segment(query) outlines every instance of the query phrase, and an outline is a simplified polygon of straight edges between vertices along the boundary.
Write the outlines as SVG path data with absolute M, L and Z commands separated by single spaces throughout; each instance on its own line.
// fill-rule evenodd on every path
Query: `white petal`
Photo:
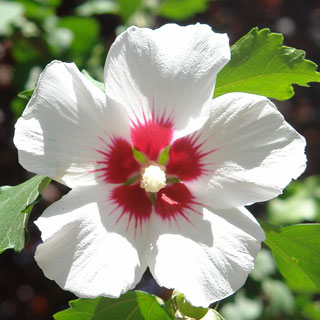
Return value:
M 109 190 L 94 186 L 73 189 L 70 193 L 48 208 L 36 223 L 42 233 L 42 238 L 44 242 L 37 247 L 35 259 L 48 278 L 56 281 L 63 289 L 71 291 L 80 297 L 95 297 L 99 296 L 116 297 L 134 287 L 141 278 L 146 268 L 144 253 L 146 242 L 145 238 L 146 234 L 142 229 L 137 233 L 132 223 L 128 225 L 128 217 L 123 217 L 117 222 L 120 212 L 116 209 L 111 215 L 112 207 L 107 202 Z
M 245 208 L 218 210 L 212 212 L 204 208 L 203 215 L 195 214 L 188 216 L 192 224 L 182 217 L 175 223 L 165 223 L 155 215 L 150 223 L 152 239 L 152 248 L 148 263 L 150 269 L 159 285 L 169 288 L 175 288 L 184 294 L 186 298 L 192 305 L 206 307 L 211 303 L 222 299 L 232 294 L 244 284 L 248 274 L 254 267 L 254 260 L 260 248 L 261 243 L 264 239 L 264 232 L 251 214 Z
M 271 101 L 264 97 L 260 96 L 242 93 L 234 93 L 224 95 L 213 100 L 210 118 L 199 132 L 203 143 L 202 152 L 214 151 L 203 158 L 203 163 L 206 163 L 209 171 L 198 179 L 187 183 L 189 189 L 199 201 L 215 208 L 228 208 L 250 204 L 254 202 L 268 200 L 280 194 L 284 188 L 292 179 L 296 179 L 305 169 L 306 164 L 305 147 L 305 139 L 300 135 L 287 123 Z
M 95 183 L 96 174 L 90 172 L 96 168 L 95 160 L 100 160 L 99 155 L 95 149 L 102 149 L 102 142 L 99 138 L 108 139 L 108 135 L 114 134 L 124 136 L 128 136 L 129 119 L 125 111 L 111 106 L 106 107 L 106 99 L 105 94 L 83 75 L 79 71 L 74 64 L 64 63 L 55 61 L 48 65 L 41 75 L 36 89 L 22 116 L 17 122 L 16 127 L 14 142 L 19 151 L 19 161 L 27 170 L 48 176 L 71 187 L 78 185 L 86 185 Z
M 120 35 L 110 49 L 105 66 L 105 87 L 107 96 L 120 103 L 129 110 L 132 119 L 135 120 L 136 115 L 141 122 L 144 116 L 149 116 L 154 110 L 155 116 L 173 116 L 175 128 L 179 130 L 185 128 L 188 122 L 199 115 L 203 106 L 212 98 L 216 75 L 231 57 L 227 35 L 214 33 L 209 26 L 197 24 L 184 27 L 173 24 L 169 24 L 155 30 L 144 28 L 132 27 Z

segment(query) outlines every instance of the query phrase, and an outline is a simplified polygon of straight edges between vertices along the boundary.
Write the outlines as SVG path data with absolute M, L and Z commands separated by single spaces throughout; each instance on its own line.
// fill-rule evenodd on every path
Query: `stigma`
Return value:
M 140 171 L 141 177 L 140 183 L 140 187 L 146 190 L 146 192 L 151 192 L 155 193 L 166 186 L 166 180 L 165 167 L 158 164 L 154 162 L 149 162 L 146 166 L 142 167 Z

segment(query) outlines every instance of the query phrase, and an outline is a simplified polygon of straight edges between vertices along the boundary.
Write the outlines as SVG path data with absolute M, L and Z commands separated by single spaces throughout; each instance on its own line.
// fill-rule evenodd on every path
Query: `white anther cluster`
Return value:
M 141 170 L 141 176 L 140 187 L 144 188 L 147 192 L 158 192 L 158 191 L 166 186 L 166 178 L 165 171 L 157 165 L 150 165 Z

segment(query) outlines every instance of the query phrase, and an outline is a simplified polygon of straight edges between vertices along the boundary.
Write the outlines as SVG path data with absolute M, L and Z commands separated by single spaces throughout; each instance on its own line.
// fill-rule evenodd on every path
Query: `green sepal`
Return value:
M 165 303 L 164 302 L 163 309 L 167 314 L 170 318 L 171 319 L 175 319 L 175 310 L 173 298 L 168 299 Z
M 146 163 L 148 159 L 147 158 L 144 154 L 136 149 L 132 146 L 132 150 L 134 158 L 140 163 L 142 164 Z
M 170 177 L 172 178 L 167 178 L 166 182 L 167 184 L 180 183 L 181 181 L 179 178 L 175 177 Z
M 128 178 L 124 183 L 124 185 L 130 185 L 135 182 L 139 179 L 139 176 L 135 176 Z
M 204 317 L 207 313 L 210 310 L 207 308 L 199 307 L 195 307 L 190 304 L 189 302 L 185 300 L 184 295 L 180 293 L 174 298 L 179 311 L 184 315 L 189 317 L 193 319 L 200 319 Z
M 161 165 L 165 165 L 167 162 L 169 158 L 169 155 L 170 145 L 169 145 L 163 149 L 160 154 L 158 158 L 158 161 L 157 162 Z

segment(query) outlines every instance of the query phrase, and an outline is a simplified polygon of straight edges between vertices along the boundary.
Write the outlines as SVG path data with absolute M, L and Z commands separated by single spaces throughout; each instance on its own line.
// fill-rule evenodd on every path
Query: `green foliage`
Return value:
M 0 2 L 0 37 L 9 37 L 13 45 L 11 50 L 14 61 L 14 84 L 21 98 L 28 100 L 34 90 L 26 90 L 34 87 L 35 79 L 46 64 L 55 59 L 75 62 L 85 75 L 103 91 L 103 83 L 94 79 L 103 79 L 103 67 L 108 45 L 101 39 L 98 15 L 111 14 L 120 16 L 123 26 L 119 26 L 116 32 L 131 24 L 150 26 L 156 15 L 175 20 L 185 20 L 205 10 L 210 0 L 164 0 L 160 2 L 141 0 L 96 0 L 80 1 L 74 12 L 74 16 L 58 16 L 56 11 L 61 0 L 17 0 Z M 280 271 L 287 280 L 288 285 L 298 293 L 292 294 L 287 285 L 280 280 L 270 250 L 262 249 L 255 262 L 255 270 L 250 276 L 246 287 L 233 296 L 225 300 L 222 309 L 227 320 L 280 319 L 284 317 L 297 320 L 303 317 L 314 320 L 320 319 L 320 304 L 312 300 L 312 293 L 319 293 L 319 225 L 306 225 L 287 227 L 278 227 L 262 223 L 267 236 L 266 243 L 272 251 Z M 305 59 L 304 51 L 282 46 L 283 38 L 280 34 L 271 33 L 268 29 L 259 30 L 255 28 L 231 47 L 232 59 L 218 75 L 215 96 L 230 92 L 239 91 L 263 95 L 280 100 L 286 100 L 294 95 L 293 84 L 304 86 L 313 81 L 320 82 L 320 78 L 314 63 Z M 195 308 L 186 302 L 183 297 L 172 297 L 163 306 L 156 297 L 140 292 L 129 292 L 118 299 L 98 298 L 93 300 L 81 299 L 71 302 L 71 308 L 56 314 L 54 318 L 59 320 L 78 319 L 168 319 L 193 317 L 197 319 L 206 313 L 206 319 L 223 320 L 222 316 L 214 309 Z M 26 226 L 32 207 L 39 199 L 39 195 L 50 179 L 37 176 L 16 187 L 4 187 L 0 189 L 0 253 L 9 248 L 19 251 L 23 250 L 27 233 Z M 266 209 L 270 223 L 278 224 L 297 223 L 304 221 L 320 221 L 320 177 L 311 177 L 302 182 L 293 182 L 285 191 L 284 195 L 271 201 Z M 21 114 L 25 101 L 15 98 L 12 103 L 12 109 L 17 117 Z M 158 162 L 164 165 L 168 158 L 169 148 L 165 148 L 159 157 Z M 134 157 L 142 163 L 146 162 L 145 154 L 133 149 Z M 136 176 L 128 178 L 126 185 L 134 182 L 140 177 Z M 168 178 L 167 183 L 179 182 L 178 178 Z
M 24 5 L 26 16 L 31 19 L 38 22 L 41 22 L 49 16 L 54 14 L 55 12 L 56 7 L 61 3 L 61 0 L 47 0 L 39 1 L 21 0 L 16 1 L 19 2 Z
M 303 314 L 305 318 L 313 320 L 319 320 L 320 318 L 320 301 L 311 301 L 313 300 L 309 298 L 311 297 L 298 297 L 298 299 L 296 299 L 296 305 L 302 309 L 302 314 Z
M 100 38 L 100 26 L 96 17 L 72 16 L 57 17 L 56 11 L 61 1 L 57 0 L 29 1 L 31 0 L 16 0 L 11 2 L 7 1 L 0 2 L 0 36 L 9 36 L 12 43 L 12 56 L 14 60 L 13 67 L 13 82 L 18 92 L 27 90 L 33 87 L 34 83 L 31 86 L 29 81 L 32 77 L 35 68 L 42 70 L 51 60 L 71 61 L 75 62 L 79 68 L 85 68 L 96 78 L 103 79 L 103 67 L 106 53 L 105 44 Z M 12 110 L 19 117 L 25 104 L 16 100 L 12 102 Z M 24 99 L 29 96 L 23 95 Z M 8 10 L 8 16 L 5 14 Z
M 75 11 L 77 15 L 84 16 L 91 16 L 97 14 L 118 14 L 120 9 L 119 10 L 119 6 L 115 1 L 111 0 L 88 0 L 82 4 L 77 7 Z
M 306 221 L 315 222 L 320 222 L 320 176 L 311 176 L 301 181 L 293 181 L 284 191 L 283 195 L 270 201 L 267 206 L 268 221 L 273 224 L 287 224 L 298 223 Z
M 51 179 L 38 175 L 17 186 L 12 187 L 6 186 L 0 188 L 0 253 L 7 249 L 13 248 L 18 253 L 24 248 L 26 240 L 27 230 L 27 223 L 33 206 L 37 201 L 39 196 L 49 183 Z
M 168 320 L 170 319 L 159 303 L 159 298 L 143 292 L 135 291 L 129 291 L 118 299 L 114 299 L 102 297 L 99 297 L 95 299 L 78 299 L 70 302 L 71 308 L 57 313 L 53 316 L 55 320 L 92 320 L 90 319 L 99 320 L 111 319 L 122 320 Z
M 24 7 L 20 3 L 14 2 L 2 1 L 0 4 L 1 19 L 0 20 L 0 36 L 10 36 L 13 30 L 12 26 L 17 24 L 23 17 L 24 11 Z
M 269 314 L 275 316 L 281 312 L 285 314 L 292 314 L 294 311 L 294 296 L 286 284 L 279 280 L 270 279 L 266 279 L 266 280 L 262 282 L 262 288 L 266 297 L 268 298 L 269 302 Z
M 69 48 L 69 52 L 71 60 L 78 64 L 83 65 L 84 63 L 84 59 L 89 57 L 92 47 L 96 44 L 99 33 L 99 26 L 96 20 L 92 18 L 71 16 L 69 17 L 65 17 L 60 19 L 57 25 L 58 27 L 70 30 L 73 34 L 73 38 Z
M 291 84 L 295 84 L 306 87 L 309 82 L 320 82 L 320 73 L 316 72 L 317 65 L 309 60 L 305 60 L 305 52 L 294 48 L 282 46 L 283 38 L 282 34 L 270 33 L 270 29 L 263 29 L 259 31 L 258 28 L 253 28 L 250 32 L 234 44 L 231 48 L 231 60 L 218 74 L 215 92 L 216 97 L 229 92 L 244 92 L 262 95 L 280 100 L 286 100 L 290 98 L 294 95 L 294 90 Z
M 117 0 L 117 4 L 118 3 L 120 8 L 119 12 L 125 23 L 137 10 L 142 3 L 142 0 L 129 0 L 131 1 L 125 0 Z
M 161 5 L 159 14 L 167 18 L 175 20 L 185 20 L 189 18 L 198 13 L 205 11 L 207 7 L 207 2 L 211 0 L 164 0 Z
M 293 289 L 299 292 L 303 292 L 320 293 L 320 224 L 305 224 L 288 226 L 286 227 L 275 226 L 259 221 L 264 229 L 266 236 L 265 242 L 271 249 L 275 258 L 277 266 L 280 272 L 286 279 L 289 286 Z
M 14 59 L 20 63 L 24 63 L 26 64 L 32 61 L 36 61 L 37 59 L 41 60 L 41 53 L 39 53 L 37 46 L 39 45 L 40 47 L 40 44 L 36 44 L 31 41 L 27 40 L 27 38 L 20 37 L 18 38 L 14 38 L 13 41 L 14 46 L 13 47 L 12 52 Z
M 316 251 L 319 250 L 319 244 L 316 239 L 319 239 L 319 231 L 318 227 L 313 230 L 300 230 L 299 226 L 290 230 L 291 235 L 286 228 L 271 226 L 265 223 L 259 222 L 263 225 L 267 238 L 266 243 L 270 246 L 275 257 L 280 271 L 284 275 L 283 270 L 292 281 L 287 281 L 288 285 L 279 279 L 280 275 L 275 267 L 274 262 L 269 250 L 262 248 L 259 253 L 255 261 L 255 269 L 250 275 L 246 284 L 239 292 L 223 301 L 221 311 L 222 315 L 228 320 L 253 320 L 268 319 L 277 320 L 289 318 L 293 320 L 307 319 L 314 320 L 319 320 L 320 305 L 312 301 L 312 294 L 318 290 L 314 291 L 314 284 L 311 290 L 295 290 L 295 295 L 292 291 L 291 282 L 300 281 L 300 274 L 301 270 L 307 274 L 314 273 L 315 276 L 319 275 L 319 267 L 317 259 L 317 253 L 313 252 L 314 258 L 313 266 L 309 268 L 311 264 L 310 250 Z M 298 269 L 297 273 L 288 273 L 288 269 Z M 315 224 L 313 225 L 301 225 L 302 227 L 307 226 L 319 226 Z M 277 239 L 272 239 L 276 236 L 272 232 L 276 232 Z M 274 246 L 271 248 L 270 242 Z M 306 261 L 303 260 L 306 255 Z
M 255 299 L 250 299 L 245 296 L 242 290 L 234 297 L 234 302 L 224 305 L 221 310 L 222 315 L 228 320 L 252 320 L 260 318 L 262 314 L 263 310 L 263 305 L 261 300 Z
M 55 320 L 103 320 L 107 319 L 126 320 L 171 320 L 169 319 L 194 320 L 201 319 L 205 316 L 205 320 L 225 320 L 216 310 L 205 308 L 194 307 L 184 300 L 183 294 L 179 294 L 170 299 L 164 304 L 161 299 L 153 295 L 144 292 L 136 291 L 129 291 L 116 299 L 101 297 L 94 299 L 78 299 L 69 302 L 71 308 L 57 313 L 53 316 Z

